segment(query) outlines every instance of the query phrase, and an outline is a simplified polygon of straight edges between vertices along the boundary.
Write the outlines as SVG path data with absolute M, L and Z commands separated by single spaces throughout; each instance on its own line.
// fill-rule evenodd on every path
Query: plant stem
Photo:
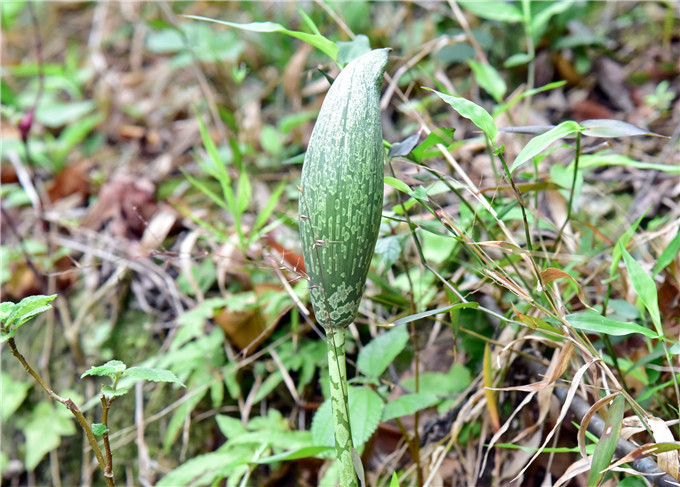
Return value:
M 53 391 L 51 389 L 43 379 L 28 363 L 23 355 L 18 350 L 14 338 L 10 338 L 7 342 L 13 355 L 18 359 L 25 369 L 38 383 L 48 395 L 48 396 L 56 401 L 61 403 L 73 414 L 83 430 L 94 452 L 101 469 L 105 474 L 105 480 L 108 487 L 114 487 L 114 483 L 113 476 L 110 477 L 106 475 L 106 462 L 99 446 L 96 438 L 88 422 L 76 404 L 71 399 L 67 399 L 60 396 Z
M 339 463 L 339 478 L 341 487 L 358 487 L 358 482 L 352 457 L 352 453 L 354 448 L 351 433 L 348 401 L 345 350 L 345 339 L 346 329 L 342 327 L 326 327 L 331 402 L 334 426 L 334 431 L 336 451 L 336 456 Z

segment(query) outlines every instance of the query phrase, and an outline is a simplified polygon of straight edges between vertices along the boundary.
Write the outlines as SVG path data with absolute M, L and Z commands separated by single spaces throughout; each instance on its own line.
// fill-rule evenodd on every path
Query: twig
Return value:
M 97 440 L 88 422 L 76 404 L 69 398 L 67 399 L 60 396 L 51 390 L 40 375 L 29 365 L 23 355 L 18 350 L 14 338 L 10 338 L 7 342 L 13 355 L 16 357 L 25 369 L 38 383 L 48 395 L 52 399 L 63 404 L 75 417 L 83 430 L 94 452 L 101 469 L 105 474 L 105 480 L 108 487 L 114 487 L 114 483 L 112 474 L 110 477 L 106 474 L 107 470 L 107 463 L 98 444 Z

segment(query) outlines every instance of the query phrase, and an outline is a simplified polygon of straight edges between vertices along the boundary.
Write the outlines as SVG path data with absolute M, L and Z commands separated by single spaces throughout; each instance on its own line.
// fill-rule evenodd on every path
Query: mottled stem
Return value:
M 345 351 L 345 337 L 346 329 L 342 327 L 326 327 L 331 400 L 337 460 L 339 464 L 340 487 L 358 487 L 358 481 L 352 458 L 353 444 L 351 434 L 347 388 L 347 381 Z

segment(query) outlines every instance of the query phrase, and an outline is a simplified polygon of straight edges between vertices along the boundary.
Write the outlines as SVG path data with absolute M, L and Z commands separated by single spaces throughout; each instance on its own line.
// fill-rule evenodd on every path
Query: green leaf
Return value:
M 461 364 L 454 364 L 447 373 L 437 372 L 426 372 L 419 375 L 419 393 L 427 393 L 440 396 L 445 395 L 458 394 L 471 384 L 471 374 L 469 369 Z M 409 391 L 415 391 L 415 378 L 411 377 L 402 381 L 402 386 Z
M 565 317 L 569 324 L 575 328 L 596 333 L 601 333 L 613 336 L 623 336 L 635 333 L 639 333 L 651 338 L 657 338 L 661 335 L 652 330 L 634 323 L 617 321 L 607 318 L 592 310 L 591 310 L 568 315 Z
M 399 487 L 399 483 L 398 478 L 396 472 L 393 472 L 390 483 L 389 487 Z
M 579 133 L 580 127 L 575 121 L 565 121 L 555 127 L 547 132 L 534 138 L 520 151 L 512 165 L 510 171 L 513 172 L 527 161 L 533 158 L 557 140 Z
M 382 421 L 387 421 L 399 417 L 411 415 L 420 410 L 436 405 L 440 400 L 436 395 L 428 393 L 418 392 L 420 393 L 407 394 L 391 401 L 385 405 L 382 417 Z
M 114 378 L 118 375 L 121 375 L 127 368 L 126 364 L 121 361 L 117 360 L 112 360 L 101 366 L 94 366 L 92 367 L 81 375 L 81 379 L 87 376 L 108 376 Z
M 115 397 L 119 397 L 125 395 L 129 392 L 129 388 L 119 387 L 115 389 L 111 386 L 106 385 L 101 387 L 101 391 L 106 397 L 108 399 Z
M 462 0 L 458 2 L 462 7 L 480 17 L 490 20 L 512 23 L 522 21 L 523 17 L 522 13 L 516 5 L 505 1 L 485 1 L 481 2 L 477 0 Z
M 370 438 L 376 430 L 381 418 L 384 405 L 382 400 L 378 394 L 372 389 L 365 387 L 349 387 L 348 392 L 348 399 L 350 414 L 350 421 L 352 432 L 352 437 L 355 448 L 360 449 Z
M 338 63 L 343 66 L 371 50 L 370 43 L 368 37 L 362 34 L 358 34 L 352 41 L 340 41 L 336 42 L 338 49 Z
M 247 432 L 247 431 L 241 420 L 230 416 L 218 414 L 216 417 L 216 421 L 220 430 L 224 436 L 228 439 L 237 437 Z
M 638 169 L 655 170 L 671 174 L 680 175 L 680 165 L 670 163 L 666 164 L 660 163 L 653 163 L 641 162 L 622 154 L 618 154 L 608 153 L 603 151 L 595 154 L 582 154 L 579 166 L 583 169 L 592 167 L 613 166 L 622 166 L 630 168 Z
M 284 461 L 288 461 L 305 458 L 314 457 L 326 452 L 333 450 L 333 447 L 327 446 L 309 446 L 293 450 L 285 451 L 281 453 L 257 460 L 251 463 L 258 464 L 265 464 L 276 463 Z
M 212 22 L 244 30 L 255 32 L 269 33 L 278 32 L 297 38 L 309 44 L 323 52 L 327 55 L 334 61 L 338 62 L 338 47 L 335 43 L 320 35 L 288 30 L 278 23 L 270 22 L 256 22 L 245 24 L 216 20 L 200 16 L 186 15 L 187 18 Z
M 409 336 L 405 326 L 397 326 L 371 340 L 359 353 L 357 361 L 357 368 L 365 375 L 372 378 L 378 378 L 402 351 L 408 342 Z
M 0 372 L 0 382 L 2 393 L 0 396 L 0 421 L 6 422 L 11 416 L 21 405 L 24 401 L 32 385 L 31 383 L 27 382 L 15 381 L 8 373 Z
M 240 174 L 238 182 L 237 195 L 237 207 L 235 212 L 235 216 L 239 216 L 247 210 L 251 201 L 252 191 L 251 183 L 247 173 L 244 168 Z
M 92 431 L 95 436 L 101 436 L 109 431 L 107 427 L 103 424 L 99 423 L 92 423 L 91 426 Z
M 0 309 L 2 321 L 2 325 L 7 328 L 13 327 L 14 330 L 19 327 L 32 318 L 39 314 L 51 309 L 51 305 L 48 304 L 58 296 L 55 294 L 50 296 L 40 295 L 28 296 L 16 304 L 8 303 L 3 303 L 3 307 Z
M 427 151 L 438 144 L 441 144 L 448 148 L 453 144 L 454 138 L 453 140 L 454 129 L 440 128 L 435 128 L 422 142 L 411 151 L 411 154 L 416 161 L 420 163 L 426 158 L 439 154 L 439 150 Z
M 448 95 L 426 87 L 426 89 L 433 92 L 450 105 L 459 115 L 472 121 L 490 140 L 494 146 L 498 130 L 492 117 L 484 108 L 464 98 L 457 96 Z
M 631 282 L 636 293 L 649 313 L 656 330 L 660 337 L 664 335 L 663 329 L 661 325 L 660 312 L 658 304 L 658 297 L 656 285 L 653 279 L 628 252 L 622 245 L 620 248 Z
M 596 446 L 592 459 L 591 467 L 588 479 L 588 487 L 596 487 L 605 475 L 602 471 L 606 469 L 610 464 L 616 449 L 619 440 L 625 405 L 625 401 L 623 395 L 617 395 L 609 409 L 605 423 L 604 431 Z
M 496 69 L 492 66 L 488 64 L 484 64 L 469 58 L 468 62 L 474 74 L 475 79 L 479 86 L 492 96 L 496 102 L 500 103 L 507 90 L 507 85 Z
M 457 309 L 477 309 L 479 305 L 477 302 L 470 302 L 466 303 L 459 303 L 439 308 L 418 313 L 411 315 L 395 320 L 394 325 L 400 325 L 421 319 L 425 317 L 431 316 L 445 312 Z
M 517 53 L 507 58 L 503 64 L 503 67 L 507 68 L 511 68 L 527 64 L 534 58 L 529 53 Z
M 647 131 L 627 122 L 611 119 L 589 119 L 581 122 L 581 126 L 585 129 L 582 131 L 583 135 L 604 138 L 614 138 L 632 136 L 642 135 L 660 137 L 664 137 L 662 135 Z
M 655 276 L 669 265 L 680 253 L 680 229 L 671 241 L 666 248 L 658 258 L 655 266 L 652 272 L 652 275 Z
M 348 398 L 350 414 L 350 420 L 353 441 L 355 448 L 360 449 L 373 433 L 379 424 L 383 409 L 383 402 L 379 395 L 371 389 L 364 387 L 348 387 Z M 331 399 L 327 398 L 317 410 L 312 421 L 311 431 L 314 445 L 331 447 L 335 447 L 332 413 Z M 329 457 L 333 455 L 329 450 L 328 454 L 319 454 L 323 457 Z
M 389 176 L 384 176 L 384 183 L 406 194 L 410 194 L 411 188 L 407 184 L 396 178 Z
M 140 367 L 130 367 L 125 371 L 125 376 L 147 381 L 158 382 L 167 382 L 179 384 L 181 386 L 186 388 L 185 384 L 181 382 L 179 378 L 171 371 L 163 369 Z
M 225 451 L 220 450 L 191 458 L 163 477 L 156 483 L 156 487 L 172 487 L 183 486 L 210 485 L 212 480 L 218 476 L 216 471 L 226 470 L 226 468 L 240 458 L 230 451 Z
M 54 407 L 50 402 L 41 402 L 33 409 L 29 421 L 21 428 L 26 438 L 26 448 L 25 467 L 28 472 L 34 470 L 46 454 L 60 445 L 62 436 L 69 436 L 75 433 L 76 429 L 71 415 L 65 407 Z

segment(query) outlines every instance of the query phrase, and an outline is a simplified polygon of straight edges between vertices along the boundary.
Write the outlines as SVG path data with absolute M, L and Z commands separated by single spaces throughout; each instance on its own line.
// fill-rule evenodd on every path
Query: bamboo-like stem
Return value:
M 330 388 L 331 402 L 334 425 L 334 431 L 336 451 L 336 456 L 339 463 L 339 478 L 341 487 L 359 487 L 352 454 L 354 448 L 351 433 L 348 398 L 346 364 L 345 353 L 345 341 L 346 329 L 342 327 L 326 327 Z

